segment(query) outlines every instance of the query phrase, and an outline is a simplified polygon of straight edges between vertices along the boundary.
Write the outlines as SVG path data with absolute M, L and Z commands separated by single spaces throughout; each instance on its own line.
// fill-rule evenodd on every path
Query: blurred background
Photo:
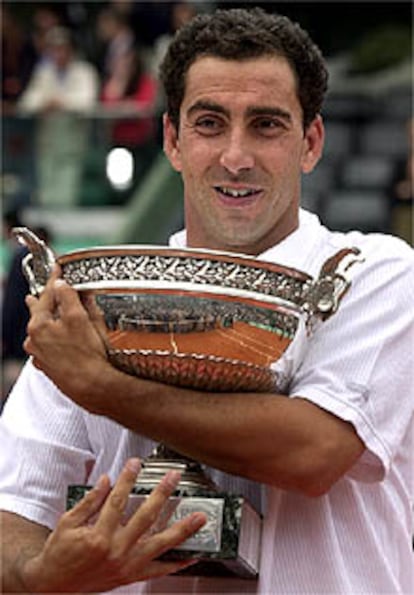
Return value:
M 165 101 L 157 82 L 157 67 L 175 30 L 195 14 L 220 7 L 261 5 L 267 10 L 288 15 L 308 30 L 327 58 L 330 75 L 330 88 L 323 112 L 327 136 L 324 158 L 313 173 L 303 177 L 303 206 L 317 213 L 330 228 L 392 233 L 413 244 L 412 182 L 414 129 L 412 110 L 412 2 L 349 2 L 215 2 L 211 1 L 173 2 L 121 0 L 56 2 L 3 1 L 1 6 L 2 48 L 2 128 L 1 176 L 3 231 L 0 250 L 2 325 L 3 399 L 24 358 L 21 344 L 27 319 L 23 298 L 28 288 L 19 268 L 24 252 L 10 236 L 10 228 L 21 224 L 33 228 L 58 254 L 87 245 L 122 243 L 166 243 L 169 235 L 183 225 L 181 182 L 163 157 L 161 119 Z

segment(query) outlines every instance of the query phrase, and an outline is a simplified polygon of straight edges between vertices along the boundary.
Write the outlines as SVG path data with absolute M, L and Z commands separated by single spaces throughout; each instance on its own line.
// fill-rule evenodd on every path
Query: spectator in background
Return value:
M 1 30 L 2 34 L 1 41 L 2 69 L 2 112 L 3 116 L 14 115 L 16 103 L 26 86 L 29 80 L 37 58 L 36 50 L 30 39 L 25 33 L 20 23 L 7 5 L 1 5 L 0 10 Z
M 156 123 L 157 83 L 154 77 L 146 71 L 139 49 L 135 48 L 120 56 L 117 61 L 117 68 L 104 80 L 101 95 L 101 101 L 108 113 L 113 115 L 113 123 L 110 141 L 112 146 L 118 146 L 127 148 L 132 152 L 134 159 L 134 174 L 132 188 L 136 186 L 139 179 L 150 164 L 158 147 L 156 143 Z
M 197 14 L 197 10 L 195 4 L 184 0 L 185 1 L 175 2 L 171 5 L 170 11 L 169 30 L 157 37 L 154 43 L 153 55 L 151 64 L 153 73 L 158 77 L 158 68 L 176 31 L 182 26 L 188 22 Z
M 135 43 L 135 37 L 132 29 L 128 23 L 127 17 L 119 11 L 110 7 L 106 7 L 97 14 L 96 31 L 98 42 L 103 43 L 103 54 L 99 62 L 99 68 L 101 76 L 104 81 L 112 77 L 122 66 L 122 62 L 127 55 L 133 50 Z
M 60 26 L 64 26 L 64 21 L 61 12 L 49 4 L 40 4 L 34 7 L 32 18 L 32 40 L 37 53 L 38 61 L 47 60 L 48 59 L 47 38 L 48 33 L 53 29 Z
M 168 31 L 158 36 L 154 42 L 150 62 L 150 70 L 155 78 L 158 78 L 159 72 L 159 67 L 171 42 L 176 31 L 182 26 L 190 21 L 198 12 L 196 5 L 186 0 L 177 2 L 173 2 L 170 7 L 169 16 L 169 24 Z M 157 97 L 157 110 L 161 115 L 165 109 L 165 97 L 161 87 Z M 158 128 L 162 133 L 162 125 Z M 160 142 L 163 142 L 161 137 Z
M 88 132 L 88 123 L 82 116 L 95 106 L 99 90 L 99 80 L 96 70 L 90 63 L 77 57 L 69 29 L 57 27 L 49 31 L 46 37 L 46 59 L 39 62 L 35 69 L 27 87 L 18 104 L 19 113 L 38 116 L 37 148 L 38 201 L 42 206 L 53 207 L 71 206 L 77 202 L 83 156 L 87 148 Z

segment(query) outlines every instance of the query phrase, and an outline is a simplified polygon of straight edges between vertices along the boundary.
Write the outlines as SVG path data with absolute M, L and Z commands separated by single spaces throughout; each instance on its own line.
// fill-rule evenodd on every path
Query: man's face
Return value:
M 68 44 L 60 44 L 58 45 L 53 45 L 49 46 L 49 55 L 54 64 L 55 64 L 56 68 L 64 70 L 72 60 L 72 47 Z
M 182 174 L 184 185 L 184 199 L 188 246 L 258 254 L 283 239 L 297 227 L 301 172 L 310 172 L 320 157 L 323 143 L 323 127 L 320 117 L 316 118 L 304 134 L 302 123 L 302 111 L 297 95 L 294 75 L 287 61 L 282 57 L 269 56 L 243 61 L 225 60 L 213 57 L 201 57 L 192 64 L 187 74 L 185 95 L 180 110 L 180 124 L 178 134 L 166 116 L 165 121 L 165 150 L 173 167 Z

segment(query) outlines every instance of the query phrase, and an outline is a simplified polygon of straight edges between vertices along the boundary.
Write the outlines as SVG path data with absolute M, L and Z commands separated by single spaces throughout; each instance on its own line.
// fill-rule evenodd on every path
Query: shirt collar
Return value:
M 276 245 L 268 249 L 258 256 L 259 259 L 271 262 L 277 262 L 289 267 L 307 270 L 313 261 L 314 255 L 314 250 L 323 228 L 319 220 L 318 216 L 303 209 L 299 209 L 299 225 L 297 229 Z M 187 246 L 187 238 L 185 229 L 171 235 L 169 242 L 170 246 L 176 248 L 182 248 Z

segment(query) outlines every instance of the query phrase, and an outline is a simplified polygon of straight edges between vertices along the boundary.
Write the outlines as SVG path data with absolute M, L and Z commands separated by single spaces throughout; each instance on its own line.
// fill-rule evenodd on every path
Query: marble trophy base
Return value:
M 237 576 L 245 578 L 256 578 L 259 571 L 260 543 L 262 521 L 260 516 L 248 502 L 241 496 L 204 489 L 190 490 L 191 494 L 186 493 L 186 488 L 179 488 L 170 498 L 162 518 L 153 530 L 155 532 L 192 512 L 205 512 L 208 518 L 206 525 L 180 546 L 164 554 L 163 559 L 171 560 L 197 558 L 199 561 L 182 572 L 186 574 L 202 576 Z M 141 504 L 152 490 L 137 484 L 131 492 L 125 513 L 126 520 Z M 73 485 L 68 488 L 67 507 L 72 508 L 90 490 L 92 486 Z

